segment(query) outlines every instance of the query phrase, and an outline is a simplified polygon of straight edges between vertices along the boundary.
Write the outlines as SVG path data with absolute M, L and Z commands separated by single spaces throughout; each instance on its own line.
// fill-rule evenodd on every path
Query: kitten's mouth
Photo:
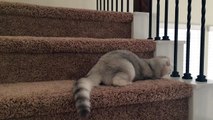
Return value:
M 168 73 L 170 75 L 172 73 L 172 69 L 171 67 Z
M 170 78 L 170 74 L 165 74 L 167 75 L 162 76 L 162 78 Z
M 172 72 L 172 66 L 167 67 L 164 69 L 166 69 L 165 72 L 161 78 L 169 78 Z

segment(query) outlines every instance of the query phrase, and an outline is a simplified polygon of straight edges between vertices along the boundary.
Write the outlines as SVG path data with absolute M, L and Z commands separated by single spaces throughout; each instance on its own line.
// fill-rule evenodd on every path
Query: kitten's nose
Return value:
M 173 67 L 173 65 L 170 65 L 169 70 L 170 68 L 169 72 L 172 73 Z
M 170 74 L 172 71 L 173 67 L 171 65 L 170 68 Z

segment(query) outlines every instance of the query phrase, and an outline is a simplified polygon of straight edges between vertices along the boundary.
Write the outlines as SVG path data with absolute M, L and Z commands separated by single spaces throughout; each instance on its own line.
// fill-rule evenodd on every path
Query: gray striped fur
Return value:
M 140 58 L 135 54 L 129 51 L 125 50 L 116 50 L 107 53 L 100 58 L 99 60 L 92 68 L 85 77 L 82 78 L 77 81 L 73 88 L 74 95 L 76 107 L 81 117 L 88 117 L 90 110 L 91 105 L 90 100 L 90 93 L 93 87 L 97 86 L 101 83 L 105 85 L 120 86 L 124 86 L 128 85 L 137 80 L 152 79 L 160 78 L 170 73 L 171 72 L 171 68 L 169 58 L 165 57 L 155 57 L 151 59 L 144 59 Z

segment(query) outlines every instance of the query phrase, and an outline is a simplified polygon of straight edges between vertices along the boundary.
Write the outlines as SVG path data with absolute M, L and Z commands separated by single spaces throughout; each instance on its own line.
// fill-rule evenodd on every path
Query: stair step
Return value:
M 107 38 L 103 39 L 99 38 L 70 37 L 44 37 L 24 36 L 0 36 L 0 52 L 3 53 L 29 53 L 31 54 L 36 53 L 40 54 L 45 53 L 94 53 L 105 53 L 111 50 L 120 49 L 127 49 L 137 53 L 148 52 L 153 52 L 155 51 L 156 43 L 152 40 L 141 39 L 121 38 Z
M 126 13 L 110 12 L 90 10 L 68 8 L 52 7 L 34 5 L 19 3 L 1 2 L 0 0 L 0 35 L 3 36 L 44 36 L 48 37 L 52 36 L 57 37 L 84 37 L 107 38 L 131 38 L 131 24 L 133 20 L 133 15 L 130 13 Z
M 85 75 L 97 61 L 101 55 L 112 50 L 121 49 L 126 49 L 136 53 L 141 57 L 148 58 L 153 57 L 155 49 L 155 42 L 151 40 L 120 39 L 108 39 L 86 38 L 60 37 L 47 37 L 13 36 L 1 36 L 0 39 L 0 83 L 20 82 L 35 81 L 54 80 L 73 79 L 77 79 Z
M 73 80 L 62 80 L 58 81 L 31 82 L 12 83 L 6 84 L 0 84 L 0 119 L 10 119 L 30 117 L 49 116 L 47 115 L 53 116 L 55 115 L 68 113 L 73 119 L 77 119 L 76 109 L 75 109 L 73 100 L 72 91 Z M 97 87 L 92 90 L 91 100 L 92 108 L 92 117 L 101 116 L 97 113 L 101 109 L 114 108 L 124 106 L 142 104 L 148 105 L 149 104 L 159 103 L 161 101 L 167 101 L 168 105 L 170 101 L 174 101 L 178 100 L 182 101 L 181 104 L 188 104 L 187 100 L 191 93 L 192 89 L 190 85 L 175 80 L 161 79 L 156 80 L 152 80 L 138 81 L 130 85 L 123 87 L 119 87 L 101 86 Z M 183 107 L 178 107 L 179 103 L 173 103 L 172 107 L 176 106 L 179 110 L 177 113 L 181 111 Z M 142 106 L 141 109 L 147 109 Z M 157 108 L 148 108 L 151 109 L 159 109 Z M 186 114 L 185 112 L 180 114 Z M 168 112 L 167 110 L 163 112 Z
M 0 119 L 21 120 L 79 120 L 75 107 L 72 92 L 72 87 L 76 79 L 85 75 L 96 62 L 101 55 L 112 50 L 123 49 L 129 50 L 144 58 L 149 58 L 154 56 L 156 45 L 154 41 L 150 40 L 141 40 L 131 39 L 131 32 L 133 17 L 132 13 L 122 13 L 99 11 L 41 6 L 17 3 L 0 2 L 0 80 Z M 188 119 L 188 102 L 192 92 L 192 87 L 188 84 L 173 80 L 162 79 L 150 80 L 138 81 L 130 85 L 123 87 L 101 86 L 97 87 L 92 90 L 91 98 L 92 108 L 90 120 L 139 120 L 143 119 L 148 120 L 184 120 Z

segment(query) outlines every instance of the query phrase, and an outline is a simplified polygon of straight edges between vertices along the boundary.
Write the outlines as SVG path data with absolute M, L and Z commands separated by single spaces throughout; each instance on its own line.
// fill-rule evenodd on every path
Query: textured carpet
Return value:
M 176 120 L 180 118 L 186 118 L 188 113 L 187 111 L 188 107 L 188 103 L 187 99 L 191 94 L 192 89 L 190 85 L 179 82 L 174 80 L 169 80 L 163 79 L 161 80 L 154 80 L 138 81 L 131 85 L 123 87 L 109 87 L 105 86 L 97 87 L 93 89 L 91 97 L 92 111 L 91 119 L 99 120 L 101 118 L 105 120 L 114 119 L 118 118 L 120 115 L 119 119 L 141 119 L 137 117 L 142 115 L 147 120 L 157 118 L 161 120 L 165 120 L 165 118 L 174 118 L 171 120 Z M 67 119 L 76 119 L 78 118 L 72 97 L 72 90 L 73 80 L 62 80 L 60 81 L 38 82 L 23 83 L 3 84 L 0 85 L 0 119 L 16 118 L 25 117 L 33 118 L 38 117 L 49 118 L 57 116 L 63 116 Z
M 16 82 L 25 81 L 36 81 L 70 79 L 76 79 L 80 77 L 85 75 L 97 61 L 101 55 L 109 51 L 119 49 L 125 49 L 130 50 L 142 57 L 147 58 L 153 57 L 153 54 L 155 50 L 155 42 L 148 40 L 119 39 L 105 39 L 83 38 L 72 38 L 68 37 L 64 38 L 52 37 L 25 37 L 15 36 L 11 37 L 5 36 L 1 36 L 0 39 L 0 76 L 0 83 Z
M 87 38 L 65 37 L 43 37 L 21 36 L 0 36 L 0 53 L 24 53 L 29 54 L 56 53 L 89 53 L 87 54 L 94 53 L 105 53 L 112 50 L 117 49 L 125 49 L 130 50 L 136 53 L 152 53 L 154 52 L 156 47 L 156 43 L 151 40 L 127 39 L 116 38 L 118 39 L 111 38 L 107 39 Z
M 121 49 L 126 49 L 131 51 L 144 58 L 149 58 L 154 56 L 156 45 L 154 41 L 150 40 L 139 40 L 131 39 L 131 25 L 133 18 L 132 13 L 122 13 L 62 8 L 15 3 L 0 2 L 0 120 L 79 120 L 74 104 L 72 93 L 72 87 L 74 80 L 85 75 L 88 71 L 96 62 L 101 55 L 112 50 Z M 173 80 L 162 79 L 160 80 L 152 80 L 138 81 L 131 85 L 123 87 L 114 87 L 100 86 L 93 89 L 91 97 L 92 109 L 89 119 L 92 120 L 188 120 L 188 104 L 189 98 L 192 94 L 192 87 L 187 84 Z
M 123 13 L 109 12 L 89 10 L 61 8 L 50 7 L 16 3 L 0 2 L 0 35 L 5 36 L 37 36 L 60 37 L 58 36 L 65 37 L 84 37 L 107 38 L 131 38 L 131 24 L 134 16 L 130 13 Z

